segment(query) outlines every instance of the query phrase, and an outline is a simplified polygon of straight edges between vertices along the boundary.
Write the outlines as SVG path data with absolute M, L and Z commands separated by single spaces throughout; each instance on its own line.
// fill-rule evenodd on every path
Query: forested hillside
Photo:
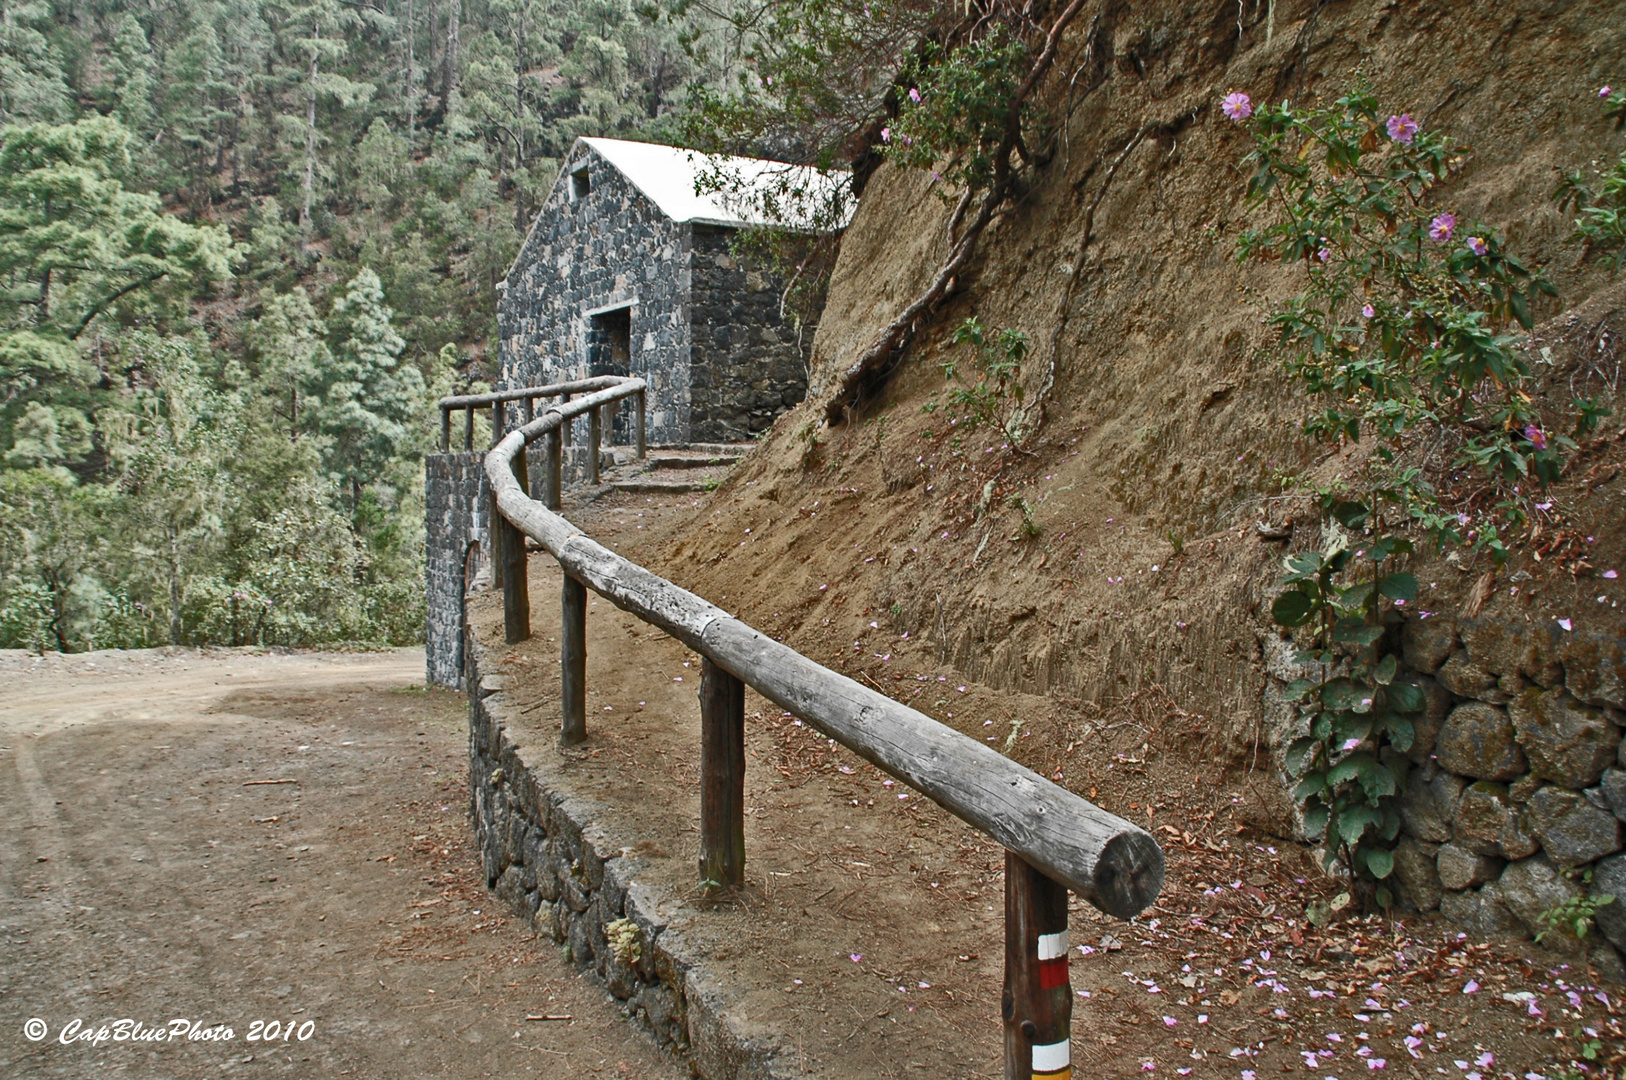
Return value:
M 497 284 L 569 144 L 579 135 L 669 136 L 689 84 L 724 84 L 729 64 L 716 13 L 611 0 L 471 0 L 102 2 L 34 0 L 0 8 L 0 648 L 77 649 L 180 643 L 407 642 L 422 636 L 421 456 L 431 443 L 434 397 L 479 382 L 492 331 Z

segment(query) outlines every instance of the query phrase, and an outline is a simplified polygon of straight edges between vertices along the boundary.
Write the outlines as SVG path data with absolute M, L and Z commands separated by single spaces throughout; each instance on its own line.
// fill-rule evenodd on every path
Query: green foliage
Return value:
M 1553 196 L 1560 209 L 1573 208 L 1578 215 L 1574 223 L 1573 238 L 1584 245 L 1584 257 L 1596 253 L 1612 257 L 1612 272 L 1618 272 L 1626 260 L 1626 154 L 1611 167 L 1596 171 L 1591 182 L 1584 180 L 1579 169 L 1564 174 Z M 1626 94 L 1612 92 L 1601 95 L 1606 117 L 1614 121 L 1617 129 L 1626 123 Z
M 1548 936 L 1555 933 L 1578 940 L 1584 941 L 1592 929 L 1597 911 L 1615 902 L 1617 898 L 1607 894 L 1594 896 L 1583 893 L 1574 896 L 1541 912 L 1538 918 L 1544 927 L 1534 938 L 1539 944 Z M 1581 874 L 1583 884 L 1590 884 L 1593 872 L 1589 869 Z
M 905 167 L 928 171 L 937 180 L 948 181 L 937 189 L 942 198 L 954 200 L 964 191 L 985 191 L 994 181 L 997 153 L 1005 138 L 1011 100 L 1031 58 L 1028 46 L 997 24 L 991 33 L 949 50 L 928 41 L 899 75 L 900 94 L 896 121 L 880 131 L 886 157 Z
M 1439 201 L 1438 192 L 1459 160 L 1445 135 L 1419 129 L 1404 113 L 1383 120 L 1373 91 L 1361 82 L 1331 105 L 1299 109 L 1287 103 L 1261 107 L 1244 121 L 1251 137 L 1249 202 L 1269 212 L 1266 224 L 1241 235 L 1238 259 L 1285 260 L 1304 266 L 1306 285 L 1268 315 L 1288 355 L 1287 372 L 1318 403 L 1304 430 L 1319 441 L 1376 439 L 1373 486 L 1443 543 L 1459 540 L 1453 521 L 1433 513 L 1434 494 L 1420 472 L 1396 464 L 1416 435 L 1441 436 L 1460 464 L 1485 473 L 1509 509 L 1503 524 L 1518 520 L 1533 489 L 1557 479 L 1570 440 L 1547 429 L 1521 385 L 1530 372 L 1515 346 L 1515 331 L 1531 327 L 1537 294 L 1556 295 L 1551 285 L 1508 252 L 1492 227 L 1459 220 Z
M 1415 599 L 1417 584 L 1413 575 L 1395 569 L 1395 563 L 1413 550 L 1402 536 L 1381 536 L 1355 551 L 1347 534 L 1334 526 L 1333 539 L 1323 551 L 1296 552 L 1285 559 L 1284 589 L 1272 604 L 1272 618 L 1287 630 L 1309 629 L 1307 646 L 1296 653 L 1295 663 L 1313 674 L 1290 683 L 1285 695 L 1297 704 L 1308 731 L 1287 748 L 1285 766 L 1297 782 L 1293 795 L 1304 811 L 1306 833 L 1325 840 L 1325 863 L 1340 861 L 1366 883 L 1381 882 L 1393 872 L 1393 850 L 1400 826 L 1397 800 L 1414 731 L 1414 717 L 1425 705 L 1420 689 L 1397 676 L 1397 657 L 1383 648 L 1389 626 L 1399 621 L 1393 605 Z M 1329 501 L 1334 515 L 1345 528 L 1359 531 L 1367 523 L 1368 507 L 1348 501 Z M 1380 884 L 1375 895 L 1387 907 L 1389 891 Z
M 1226 114 L 1244 125 L 1252 139 L 1248 198 L 1267 220 L 1238 240 L 1238 259 L 1280 260 L 1304 267 L 1304 286 L 1267 316 L 1279 333 L 1288 376 L 1317 403 L 1303 430 L 1318 442 L 1375 442 L 1350 489 L 1335 487 L 1315 492 L 1329 539 L 1322 550 L 1291 553 L 1271 612 L 1275 623 L 1298 634 L 1296 661 L 1307 673 L 1286 690 L 1307 730 L 1285 753 L 1308 834 L 1324 839 L 1326 863 L 1342 862 L 1365 897 L 1387 908 L 1400 823 L 1397 804 L 1423 693 L 1399 672 L 1391 640 L 1403 606 L 1416 598 L 1417 580 L 1403 568 L 1414 547 L 1406 532 L 1419 529 L 1440 546 L 1462 542 L 1468 515 L 1446 513 L 1427 474 L 1408 459 L 1422 436 L 1440 441 L 1466 466 L 1486 477 L 1503 517 L 1482 518 L 1467 536 L 1501 562 L 1507 555 L 1501 529 L 1523 522 L 1533 490 L 1558 478 L 1570 440 L 1547 430 L 1522 386 L 1529 374 L 1515 335 L 1531 326 L 1537 294 L 1554 295 L 1551 285 L 1507 251 L 1493 228 L 1460 220 L 1440 201 L 1440 189 L 1460 160 L 1446 136 L 1421 129 L 1405 113 L 1384 117 L 1373 90 L 1360 82 L 1332 104 L 1301 109 L 1284 102 L 1257 108 L 1238 94 L 1226 99 Z
M 977 380 L 974 384 L 967 381 L 960 373 L 961 361 L 951 359 L 941 364 L 945 379 L 954 385 L 947 395 L 948 403 L 958 420 L 969 428 L 989 423 L 1013 441 L 1017 439 L 1024 390 L 1019 380 L 1021 364 L 1029 349 L 1029 338 L 1023 332 L 1006 328 L 989 335 L 976 317 L 969 317 L 957 328 L 952 339 L 954 345 L 970 345 Z

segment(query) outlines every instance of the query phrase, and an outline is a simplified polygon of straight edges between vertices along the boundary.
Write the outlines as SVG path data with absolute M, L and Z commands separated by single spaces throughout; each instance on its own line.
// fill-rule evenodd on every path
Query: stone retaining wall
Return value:
M 638 837 L 611 837 L 594 821 L 604 816 L 598 803 L 566 793 L 547 758 L 518 741 L 504 676 L 481 674 L 492 666 L 472 632 L 466 632 L 464 650 L 469 698 L 469 749 L 472 815 L 488 888 L 538 932 L 567 947 L 569 960 L 596 973 L 629 1015 L 643 1022 L 666 1047 L 685 1056 L 697 1074 L 710 1080 L 778 1080 L 794 1075 L 784 1063 L 791 1054 L 742 1030 L 730 1013 L 732 997 L 666 914 L 678 905 L 663 889 L 638 880 L 645 864 L 633 853 Z
M 1428 704 L 1417 726 L 1401 808 L 1403 828 L 1394 871 L 1406 901 L 1421 911 L 1436 910 L 1477 937 L 1530 938 L 1544 929 L 1541 913 L 1582 894 L 1619 898 L 1598 912 L 1591 959 L 1603 974 L 1626 979 L 1619 951 L 1626 951 L 1626 706 L 1626 637 L 1565 631 L 1560 625 L 1520 625 L 1486 619 L 1434 618 L 1407 620 L 1395 643 L 1404 661 L 1400 677 L 1420 687 Z M 1264 707 L 1275 750 L 1305 731 L 1294 707 L 1281 700 L 1285 682 L 1304 673 L 1292 671 L 1290 642 L 1276 641 Z M 1582 952 L 1583 945 L 1552 935 L 1543 944 L 1571 954 Z

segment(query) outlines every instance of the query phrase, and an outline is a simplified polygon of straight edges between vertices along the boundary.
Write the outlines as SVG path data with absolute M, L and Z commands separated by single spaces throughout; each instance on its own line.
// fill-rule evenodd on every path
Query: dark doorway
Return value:
M 625 376 L 630 374 L 630 350 L 631 306 L 591 315 L 588 339 L 588 374 L 592 377 L 608 375 Z M 613 442 L 623 445 L 631 441 L 629 409 L 615 408 L 613 422 Z

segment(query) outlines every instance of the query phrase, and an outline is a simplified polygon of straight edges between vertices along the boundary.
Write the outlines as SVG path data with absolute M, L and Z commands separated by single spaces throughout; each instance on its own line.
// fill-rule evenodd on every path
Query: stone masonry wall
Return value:
M 603 816 L 598 803 L 568 794 L 546 759 L 517 740 L 504 676 L 492 674 L 476 636 L 469 632 L 464 649 L 469 700 L 470 807 L 487 884 L 507 906 L 543 935 L 567 947 L 567 959 L 596 973 L 630 1016 L 646 1024 L 665 1047 L 685 1055 L 694 1071 L 707 1080 L 779 1080 L 799 1073 L 789 1064 L 794 1054 L 743 1027 L 721 980 L 707 971 L 705 960 L 664 913 L 677 905 L 663 890 L 638 880 L 646 865 L 633 851 L 637 837 L 611 838 L 594 820 Z
M 468 584 L 464 579 L 469 544 L 478 543 L 482 552 L 489 551 L 487 512 L 487 489 L 482 467 L 484 451 L 430 454 L 425 458 L 426 574 L 426 665 L 428 682 L 460 689 L 463 685 L 463 600 Z
M 483 469 L 484 450 L 427 455 L 425 462 L 426 675 L 429 683 L 463 689 L 464 596 L 472 583 L 465 580 L 470 546 L 478 543 L 481 554 L 489 553 L 489 488 Z M 527 464 L 533 499 L 541 497 L 545 452 L 539 445 L 527 450 Z
M 689 442 L 689 227 L 675 223 L 627 181 L 619 171 L 586 145 L 578 145 L 537 217 L 508 277 L 498 311 L 500 385 L 514 387 L 588 377 L 591 312 L 623 305 L 631 305 L 629 372 L 650 382 L 646 420 L 651 444 Z M 579 200 L 573 193 L 570 174 L 583 167 L 588 169 L 591 191 Z M 577 421 L 571 445 L 586 442 L 585 421 Z
M 1435 910 L 1478 937 L 1530 938 L 1544 929 L 1541 913 L 1583 894 L 1618 898 L 1598 911 L 1591 959 L 1601 972 L 1626 980 L 1619 952 L 1626 952 L 1626 776 L 1626 637 L 1570 632 L 1561 626 L 1437 617 L 1407 620 L 1397 642 L 1404 662 L 1400 678 L 1417 684 L 1428 702 L 1407 757 L 1410 765 L 1401 807 L 1403 829 L 1394 871 L 1405 900 L 1420 910 Z M 1266 717 L 1275 716 L 1273 744 L 1304 733 L 1280 694 L 1292 671 L 1288 643 L 1280 641 L 1265 702 Z M 1582 945 L 1553 934 L 1543 944 L 1572 953 L 1580 953 Z
M 691 440 L 697 442 L 731 442 L 747 440 L 768 429 L 777 416 L 802 401 L 808 388 L 804 344 L 811 345 L 812 327 L 805 328 L 802 334 L 780 314 L 780 283 L 762 269 L 742 262 L 729 251 L 733 231 L 695 225 L 691 245 Z

